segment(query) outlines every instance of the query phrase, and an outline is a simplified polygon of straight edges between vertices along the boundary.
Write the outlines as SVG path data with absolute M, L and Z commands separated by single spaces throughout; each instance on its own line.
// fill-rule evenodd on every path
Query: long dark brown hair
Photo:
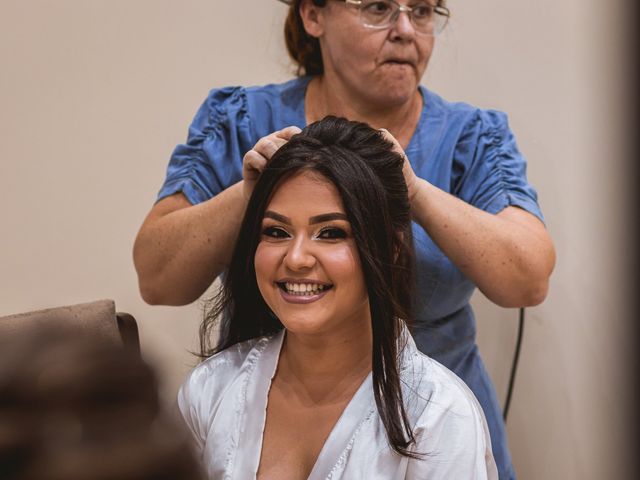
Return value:
M 417 455 L 407 449 L 414 439 L 403 404 L 398 368 L 398 355 L 402 320 L 410 321 L 414 286 L 414 261 L 410 207 L 402 170 L 403 160 L 381 133 L 365 124 L 334 117 L 327 117 L 321 121 L 311 124 L 277 151 L 259 178 L 247 207 L 233 255 L 221 289 L 211 302 L 200 330 L 201 356 L 207 357 L 242 341 L 279 332 L 284 327 L 262 298 L 257 284 L 254 259 L 261 237 L 263 215 L 274 193 L 283 180 L 300 171 L 310 171 L 321 175 L 335 186 L 342 200 L 358 251 L 369 299 L 372 333 L 372 375 L 375 400 L 391 446 L 398 453 L 412 457 Z M 212 338 L 217 332 L 220 336 L 216 344 L 212 346 Z
M 320 45 L 318 39 L 308 34 L 305 29 L 299 11 L 302 0 L 286 0 L 283 2 L 290 5 L 284 27 L 284 32 L 285 44 L 290 57 L 296 65 L 296 71 L 298 76 L 307 75 L 319 75 L 324 73 L 324 69 Z M 311 0 L 315 6 L 324 7 L 328 0 Z M 436 6 L 446 7 L 446 0 L 437 0 Z

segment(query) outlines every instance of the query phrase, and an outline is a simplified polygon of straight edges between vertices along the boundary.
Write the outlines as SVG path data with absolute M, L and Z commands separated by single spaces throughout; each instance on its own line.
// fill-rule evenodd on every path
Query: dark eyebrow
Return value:
M 312 225 L 333 220 L 343 220 L 348 221 L 347 216 L 342 213 L 337 212 L 333 213 L 330 213 L 318 215 L 310 218 L 309 221 L 309 225 Z
M 264 213 L 264 218 L 271 218 L 282 223 L 289 225 L 291 225 L 291 220 L 287 217 L 272 211 L 268 210 Z
M 349 221 L 346 215 L 337 211 L 332 213 L 328 213 L 315 216 L 309 219 L 309 225 L 312 225 L 329 221 L 334 220 L 342 220 Z M 267 210 L 264 214 L 264 218 L 270 218 L 285 224 L 291 225 L 291 219 L 283 215 L 277 213 L 273 211 Z

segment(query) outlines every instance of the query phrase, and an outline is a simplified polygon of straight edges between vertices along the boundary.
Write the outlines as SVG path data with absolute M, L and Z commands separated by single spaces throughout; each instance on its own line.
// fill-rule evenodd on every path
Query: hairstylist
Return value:
M 420 349 L 458 374 L 472 389 L 484 409 L 490 429 L 492 446 L 501 479 L 514 478 L 498 401 L 475 345 L 475 321 L 468 301 L 476 285 L 493 302 L 506 307 L 530 306 L 543 302 L 555 260 L 554 248 L 544 226 L 535 191 L 526 181 L 526 166 L 504 114 L 446 101 L 419 84 L 433 50 L 435 37 L 444 27 L 449 13 L 443 1 L 303 0 L 292 1 L 285 27 L 286 45 L 302 76 L 283 84 L 246 88 L 225 88 L 212 90 L 192 122 L 187 143 L 175 148 L 159 198 L 141 228 L 133 252 L 142 295 L 148 303 L 180 305 L 195 301 L 226 267 L 254 180 L 270 156 L 304 125 L 332 114 L 387 129 L 405 150 L 408 160 L 404 170 L 411 200 L 418 273 L 417 325 L 411 330 Z

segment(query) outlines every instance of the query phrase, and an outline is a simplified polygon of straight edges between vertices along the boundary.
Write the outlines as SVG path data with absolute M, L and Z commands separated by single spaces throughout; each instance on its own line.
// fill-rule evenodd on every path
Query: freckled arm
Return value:
M 481 291 L 493 302 L 504 307 L 517 307 L 537 305 L 545 299 L 551 274 L 555 264 L 555 250 L 551 239 L 541 221 L 533 215 L 517 207 L 508 207 L 495 215 L 483 211 L 432 185 L 424 179 L 414 177 L 410 195 L 414 220 L 421 225 L 439 247 L 463 273 L 473 280 Z

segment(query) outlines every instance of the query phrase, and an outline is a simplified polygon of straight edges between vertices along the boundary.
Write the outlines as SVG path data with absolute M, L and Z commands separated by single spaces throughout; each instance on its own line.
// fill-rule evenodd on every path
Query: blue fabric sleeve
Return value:
M 477 110 L 462 132 L 455 150 L 453 162 L 452 191 L 455 195 L 478 208 L 494 214 L 499 212 L 508 206 L 514 206 L 524 209 L 544 221 L 543 215 L 537 202 L 537 194 L 534 188 L 528 183 L 526 175 L 526 161 L 518 149 L 514 136 L 508 125 L 507 116 L 501 112 L 490 110 Z
M 172 154 L 168 167 L 165 181 L 158 195 L 158 200 L 181 191 L 193 205 L 208 200 L 226 188 L 240 180 L 242 171 L 242 157 L 255 143 L 252 137 L 245 89 L 241 87 L 227 87 L 212 90 L 198 111 L 189 129 L 187 142 L 177 146 Z

